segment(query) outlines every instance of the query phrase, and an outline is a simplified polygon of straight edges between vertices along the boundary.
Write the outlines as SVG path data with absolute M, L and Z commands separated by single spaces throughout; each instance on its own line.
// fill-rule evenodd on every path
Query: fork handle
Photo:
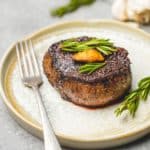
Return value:
M 48 117 L 43 101 L 38 87 L 32 87 L 35 93 L 36 97 L 38 101 L 38 104 L 40 112 L 43 129 L 43 133 L 44 139 L 45 150 L 61 150 L 61 147 L 56 137 L 52 128 L 52 126 L 50 122 L 49 121 Z

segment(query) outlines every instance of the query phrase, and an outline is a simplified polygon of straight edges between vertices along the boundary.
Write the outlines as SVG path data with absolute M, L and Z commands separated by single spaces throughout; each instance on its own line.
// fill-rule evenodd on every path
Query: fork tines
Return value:
M 16 44 L 16 49 L 17 55 L 19 66 L 20 74 L 22 79 L 26 77 L 30 77 L 39 76 L 40 74 L 40 73 L 37 60 L 33 49 L 33 45 L 31 41 L 32 40 L 27 40 L 29 41 L 18 42 L 20 43 Z

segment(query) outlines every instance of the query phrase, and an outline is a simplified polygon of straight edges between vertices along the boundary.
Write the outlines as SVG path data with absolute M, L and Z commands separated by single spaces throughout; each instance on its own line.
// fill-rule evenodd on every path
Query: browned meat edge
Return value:
M 47 52 L 44 57 L 43 61 L 43 65 L 44 71 L 49 81 L 60 93 L 63 98 L 67 100 L 71 101 L 76 104 L 89 107 L 94 107 L 105 106 L 111 103 L 115 102 L 130 88 L 131 82 L 131 77 L 130 68 L 124 73 L 117 74 L 110 79 L 112 80 L 101 80 L 97 82 L 92 83 L 81 82 L 80 80 L 76 80 L 72 78 L 67 77 L 67 78 L 63 77 L 61 73 L 55 66 L 53 63 L 53 59 L 49 52 Z

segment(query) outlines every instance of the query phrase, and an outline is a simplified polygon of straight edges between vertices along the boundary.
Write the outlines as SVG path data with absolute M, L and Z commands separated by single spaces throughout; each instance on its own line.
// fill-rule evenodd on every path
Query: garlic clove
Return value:
M 136 21 L 137 22 L 145 24 L 150 23 L 150 0 L 128 0 L 127 7 L 127 14 L 129 19 L 132 20 Z
M 123 21 L 127 20 L 128 18 L 127 14 L 126 13 L 126 6 L 127 0 L 115 0 L 115 1 L 112 7 L 112 13 L 115 18 L 120 20 Z
M 81 52 L 79 52 L 77 53 L 72 56 L 73 60 L 80 62 L 93 62 L 104 61 L 104 58 L 101 53 L 94 49 L 87 49 L 89 50 L 85 50 Z
M 115 18 L 122 21 L 128 20 L 132 20 L 143 24 L 149 24 L 150 22 L 150 0 L 115 0 L 113 5 L 112 8 L 112 12 Z

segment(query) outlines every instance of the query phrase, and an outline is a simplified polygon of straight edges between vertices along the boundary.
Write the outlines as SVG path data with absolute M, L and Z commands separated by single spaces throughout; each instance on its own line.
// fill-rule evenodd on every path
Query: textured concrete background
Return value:
M 50 9 L 60 5 L 68 1 L 66 0 L 0 0 L 0 58 L 4 54 L 6 50 L 11 43 L 36 30 L 40 28 L 54 23 L 59 22 L 66 20 L 81 19 L 93 19 L 112 18 L 111 13 L 111 6 L 112 0 L 97 0 L 97 2 L 91 6 L 89 8 L 85 7 L 72 14 L 67 15 L 63 18 L 54 18 L 49 15 Z M 42 141 L 31 135 L 24 130 L 12 119 L 2 101 L 0 99 L 0 150 L 44 150 Z M 118 148 L 114 148 L 113 150 L 150 150 L 150 135 L 149 135 L 135 142 Z M 141 27 L 150 33 L 150 27 Z

